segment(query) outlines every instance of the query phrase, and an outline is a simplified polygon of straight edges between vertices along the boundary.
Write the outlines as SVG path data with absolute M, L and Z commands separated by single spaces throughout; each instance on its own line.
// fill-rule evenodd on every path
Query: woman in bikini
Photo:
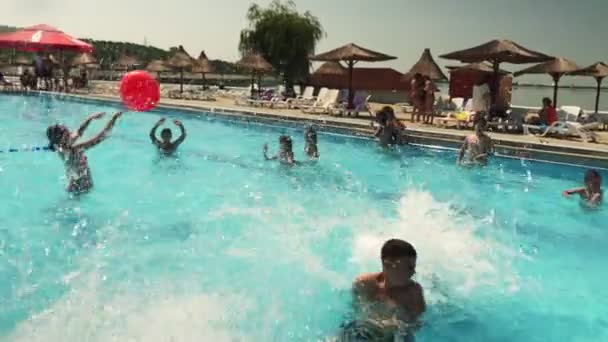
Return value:
M 427 124 L 433 124 L 434 113 L 435 93 L 437 89 L 435 84 L 433 82 L 428 76 L 424 76 L 424 82 L 423 95 L 424 99 L 423 112 L 423 122 Z
M 73 133 L 64 125 L 54 125 L 47 128 L 47 136 L 49 140 L 49 150 L 56 151 L 64 162 L 68 184 L 65 191 L 74 194 L 80 194 L 88 192 L 93 187 L 93 183 L 85 151 L 101 142 L 107 138 L 109 132 L 113 127 L 116 121 L 122 114 L 119 112 L 114 114 L 110 121 L 106 125 L 103 130 L 94 137 L 88 140 L 81 142 L 77 142 L 89 125 L 91 121 L 101 118 L 105 113 L 97 113 L 90 116 L 81 124 L 77 131 Z

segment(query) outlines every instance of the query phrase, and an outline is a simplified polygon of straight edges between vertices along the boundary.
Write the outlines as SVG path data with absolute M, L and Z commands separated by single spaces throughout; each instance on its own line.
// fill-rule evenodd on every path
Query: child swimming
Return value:
M 306 143 L 305 146 L 305 152 L 307 156 L 311 159 L 317 159 L 319 158 L 319 154 L 317 142 L 317 134 L 315 128 L 311 126 L 305 130 L 304 138 Z
M 343 342 L 362 341 L 412 341 L 420 318 L 426 309 L 422 286 L 412 279 L 416 269 L 417 253 L 413 246 L 404 240 L 392 239 L 385 242 L 381 250 L 382 271 L 378 272 L 363 274 L 356 279 L 353 286 L 353 294 L 356 312 L 356 319 L 342 325 L 337 341 Z
M 280 149 L 278 154 L 274 156 L 268 156 L 268 146 L 266 143 L 263 147 L 263 153 L 266 160 L 278 160 L 283 163 L 290 165 L 294 165 L 296 162 L 294 156 L 292 145 L 292 138 L 286 135 L 279 136 L 279 141 Z
M 602 202 L 603 192 L 601 188 L 601 176 L 598 171 L 592 169 L 587 171 L 585 175 L 584 180 L 585 186 L 581 188 L 570 189 L 563 192 L 564 196 L 568 197 L 575 194 L 579 194 L 580 198 L 586 201 L 587 205 L 592 206 L 598 206 Z
M 172 137 L 172 133 L 170 129 L 166 128 L 161 131 L 161 142 L 156 137 L 156 131 L 160 125 L 161 125 L 165 122 L 165 118 L 161 118 L 153 127 L 150 132 L 150 138 L 153 144 L 165 155 L 170 155 L 175 152 L 181 143 L 185 140 L 186 136 L 186 132 L 184 127 L 182 123 L 178 120 L 174 120 L 174 124 L 180 128 L 181 132 L 180 137 L 173 142 L 171 141 Z
M 77 143 L 77 141 L 84 133 L 91 121 L 101 118 L 106 113 L 97 113 L 90 116 L 82 123 L 76 132 L 72 133 L 66 126 L 57 124 L 47 127 L 47 136 L 49 140 L 49 149 L 58 153 L 60 157 L 64 162 L 68 184 L 65 191 L 74 194 L 81 194 L 90 191 L 93 186 L 92 178 L 85 151 L 95 146 L 108 137 L 108 134 L 115 124 L 116 120 L 123 114 L 119 112 L 113 115 L 102 131 L 92 138 L 83 142 Z

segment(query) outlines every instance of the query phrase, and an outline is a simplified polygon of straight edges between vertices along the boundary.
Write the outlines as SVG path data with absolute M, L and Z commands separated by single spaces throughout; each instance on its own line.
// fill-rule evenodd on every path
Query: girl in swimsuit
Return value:
M 107 135 L 114 125 L 116 121 L 123 113 L 115 113 L 103 130 L 94 137 L 86 141 L 78 143 L 77 141 L 83 134 L 89 125 L 91 121 L 101 118 L 106 113 L 97 113 L 88 117 L 80 126 L 76 132 L 72 133 L 66 126 L 60 125 L 54 125 L 47 128 L 47 136 L 49 140 L 49 150 L 56 151 L 64 162 L 68 184 L 66 188 L 67 193 L 80 194 L 88 192 L 93 186 L 91 174 L 85 152 L 88 149 L 98 144 L 107 138 Z
M 279 136 L 279 142 L 280 148 L 278 154 L 274 156 L 268 156 L 268 146 L 266 143 L 263 147 L 263 155 L 266 160 L 278 160 L 282 163 L 289 165 L 293 165 L 296 164 L 293 151 L 292 144 L 292 138 L 286 135 Z
M 311 126 L 306 129 L 305 134 L 305 152 L 307 156 L 311 159 L 315 160 L 319 158 L 319 155 L 317 143 L 317 134 L 315 128 Z
M 595 207 L 600 205 L 602 200 L 603 194 L 601 187 L 601 176 L 598 171 L 594 170 L 588 170 L 585 175 L 584 181 L 585 183 L 585 187 L 566 190 L 563 193 L 564 196 L 568 197 L 575 194 L 579 195 L 581 199 L 585 201 L 588 206 Z

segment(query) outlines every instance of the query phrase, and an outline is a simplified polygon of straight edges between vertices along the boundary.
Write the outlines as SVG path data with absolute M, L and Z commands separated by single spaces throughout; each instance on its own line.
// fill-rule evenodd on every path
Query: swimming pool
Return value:
M 368 140 L 320 133 L 320 162 L 288 169 L 262 159 L 261 146 L 268 141 L 273 152 L 279 133 L 291 133 L 297 158 L 303 158 L 302 129 L 231 121 L 172 110 L 149 113 L 125 113 L 109 139 L 87 153 L 95 183 L 94 191 L 77 201 L 66 196 L 63 166 L 56 154 L 45 152 L 0 153 L 0 278 L 0 341 L 316 341 L 332 335 L 348 314 L 351 282 L 358 273 L 379 270 L 379 248 L 386 238 L 397 237 L 410 241 L 418 250 L 417 278 L 423 285 L 428 306 L 424 326 L 418 333 L 418 341 L 599 341 L 608 339 L 608 279 L 603 262 L 607 253 L 606 210 L 587 211 L 575 200 L 561 199 L 560 191 L 580 184 L 584 169 L 508 159 L 495 159 L 486 170 L 456 169 L 454 151 L 406 146 L 396 153 L 381 152 Z M 46 144 L 45 127 L 59 120 L 73 128 L 90 112 L 116 110 L 113 104 L 98 102 L 84 103 L 43 96 L 0 95 L 0 148 Z M 148 139 L 149 130 L 161 115 L 182 120 L 189 134 L 177 159 L 159 159 Z M 87 129 L 90 136 L 100 129 L 109 116 Z

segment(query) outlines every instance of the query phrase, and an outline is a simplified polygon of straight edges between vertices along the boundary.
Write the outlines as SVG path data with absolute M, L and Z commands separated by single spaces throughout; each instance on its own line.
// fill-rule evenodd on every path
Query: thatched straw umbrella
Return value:
M 559 81 L 562 76 L 578 70 L 581 68 L 571 61 L 561 57 L 558 57 L 551 60 L 514 73 L 516 77 L 521 75 L 528 74 L 548 74 L 552 76 L 554 82 L 553 105 L 555 107 L 557 107 L 557 99 L 558 87 Z
M 200 54 L 198 58 L 195 62 L 193 67 L 192 72 L 197 73 L 202 73 L 203 87 L 207 86 L 206 85 L 206 81 L 205 74 L 208 73 L 213 72 L 212 66 L 211 65 L 203 49 Z
M 351 43 L 330 51 L 311 57 L 310 60 L 319 61 L 332 61 L 336 62 L 343 61 L 347 63 L 349 76 L 349 85 L 348 108 L 353 108 L 354 93 L 352 84 L 353 78 L 353 72 L 354 66 L 357 62 L 362 61 L 368 62 L 385 61 L 396 59 L 396 57 L 391 56 L 364 48 Z
M 471 63 L 488 61 L 492 64 L 494 77 L 494 86 L 492 90 L 492 94 L 493 104 L 497 99 L 497 93 L 499 86 L 499 64 L 505 62 L 515 64 L 522 64 L 535 63 L 547 61 L 552 59 L 552 57 L 526 48 L 509 40 L 493 40 L 483 44 L 467 49 L 454 52 L 440 56 L 445 59 L 458 60 L 464 63 Z
M 447 80 L 447 78 L 439 66 L 434 60 L 431 54 L 430 49 L 426 48 L 423 52 L 420 58 L 404 76 L 404 79 L 411 79 L 414 75 L 418 73 L 424 76 L 428 76 L 432 80 Z
M 193 67 L 194 63 L 194 59 L 186 52 L 181 44 L 178 48 L 165 64 L 174 69 L 179 70 L 180 74 L 180 93 L 183 93 L 183 85 L 184 81 L 183 78 L 185 70 L 189 70 Z
M 157 74 L 157 78 L 160 78 L 160 72 L 165 72 L 171 70 L 166 66 L 164 61 L 160 60 L 153 60 L 148 63 L 146 67 L 146 71 L 151 72 L 156 72 Z
M 466 70 L 473 71 L 481 73 L 491 74 L 494 73 L 493 67 L 490 65 L 486 63 L 471 63 L 471 64 L 451 66 L 446 66 L 447 69 L 451 71 L 458 70 Z M 499 74 L 504 74 L 502 75 L 510 74 L 510 72 L 503 69 L 499 69 Z
M 138 65 L 142 63 L 137 59 L 138 58 L 122 54 L 116 62 L 112 67 L 113 70 L 122 71 L 126 71 L 128 70 L 135 65 Z
M 96 61 L 95 57 L 88 53 L 83 53 L 74 57 L 71 63 L 72 66 L 77 66 L 96 65 L 97 63 L 97 59 Z
M 241 60 L 236 63 L 239 67 L 252 71 L 251 97 L 254 93 L 254 89 L 255 77 L 257 73 L 260 77 L 264 72 L 268 72 L 273 70 L 272 66 L 261 54 L 251 51 L 243 56 Z
M 608 76 L 608 65 L 602 62 L 598 62 L 594 64 L 587 67 L 571 73 L 571 75 L 576 76 L 583 76 L 594 77 L 597 83 L 597 88 L 595 106 L 595 113 L 597 113 L 599 109 L 599 102 L 601 90 L 601 84 L 603 79 Z
M 339 75 L 337 76 L 347 75 L 347 69 L 338 62 L 325 62 L 325 63 L 320 66 L 320 67 L 316 69 L 313 75 Z

